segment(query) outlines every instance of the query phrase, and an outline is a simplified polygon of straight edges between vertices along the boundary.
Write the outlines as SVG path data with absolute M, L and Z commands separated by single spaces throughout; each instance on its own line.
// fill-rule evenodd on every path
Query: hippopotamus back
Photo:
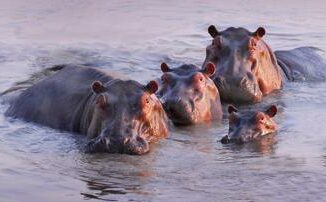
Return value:
M 321 81 L 325 80 L 326 76 L 326 70 L 325 72 L 326 65 L 326 61 L 324 57 L 324 52 L 318 48 L 312 47 L 300 47 L 290 50 L 275 51 L 275 53 L 278 63 L 282 68 L 286 75 L 288 80 L 293 81 Z
M 77 114 L 81 112 L 92 92 L 90 87 L 93 81 L 98 80 L 105 83 L 115 78 L 114 77 L 97 69 L 74 65 L 68 65 L 53 75 L 41 81 L 22 92 L 9 108 L 6 113 L 7 116 L 18 117 L 27 121 L 31 121 L 54 128 L 71 131 L 79 132 L 79 128 L 74 124 L 78 123 L 81 116 Z

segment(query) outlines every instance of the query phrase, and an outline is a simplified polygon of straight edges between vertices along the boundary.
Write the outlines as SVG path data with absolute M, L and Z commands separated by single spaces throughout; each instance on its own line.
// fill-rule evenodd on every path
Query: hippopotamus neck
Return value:
M 95 96 L 93 92 L 89 91 L 88 96 L 85 97 L 77 108 L 74 114 L 73 119 L 71 131 L 78 132 L 84 134 L 88 136 L 94 136 L 95 134 L 94 133 L 99 129 L 95 129 L 98 124 L 95 117 L 96 117 L 95 112 L 96 114 L 95 105 Z
M 283 79 L 283 81 L 290 80 L 288 81 L 293 81 L 293 77 L 291 75 L 291 71 L 288 65 L 287 65 L 279 58 L 277 58 L 277 61 L 278 65 L 282 71 Z
M 271 58 L 271 61 L 274 67 L 281 76 L 281 83 L 283 84 L 287 77 L 287 75 L 283 68 L 279 63 L 277 58 L 275 54 L 272 50 L 270 46 L 266 43 L 264 41 L 264 43 L 267 48 Z

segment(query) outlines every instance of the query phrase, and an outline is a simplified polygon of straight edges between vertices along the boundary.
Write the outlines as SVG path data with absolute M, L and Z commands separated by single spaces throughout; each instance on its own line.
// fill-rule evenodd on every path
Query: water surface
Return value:
M 151 152 L 143 156 L 134 156 L 110 154 L 87 155 L 81 151 L 85 141 L 84 137 L 17 120 L 4 117 L 7 105 L 0 105 L 0 201 L 75 201 L 90 200 L 121 201 L 230 201 L 238 200 L 251 201 L 323 201 L 326 197 L 326 130 L 324 126 L 326 121 L 326 83 L 287 83 L 283 90 L 268 97 L 258 107 L 273 103 L 279 105 L 280 113 L 275 117 L 280 128 L 277 135 L 257 144 L 238 147 L 221 145 L 217 141 L 228 132 L 227 119 L 221 123 L 180 128 L 173 128 L 170 138 L 152 146 Z M 263 26 L 267 29 L 266 41 L 275 50 L 288 49 L 306 45 L 313 46 L 326 50 L 326 4 L 322 1 L 257 1 L 249 0 L 227 1 L 151 1 L 31 0 L 27 1 L 11 0 L 2 0 L 0 6 L 0 92 L 33 73 L 56 64 L 72 63 L 91 64 L 107 70 L 117 71 L 143 83 L 158 77 L 160 73 L 159 67 L 162 60 L 173 66 L 185 63 L 203 64 L 205 48 L 211 40 L 206 30 L 210 24 L 214 24 L 221 30 L 230 26 L 242 26 L 254 31 L 259 26 Z

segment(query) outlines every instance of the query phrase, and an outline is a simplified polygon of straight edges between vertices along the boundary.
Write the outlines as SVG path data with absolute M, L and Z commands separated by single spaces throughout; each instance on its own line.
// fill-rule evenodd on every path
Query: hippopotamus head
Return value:
M 209 121 L 213 119 L 221 119 L 222 113 L 219 93 L 214 83 L 210 78 L 215 73 L 216 69 L 214 63 L 209 63 L 202 69 L 194 65 L 183 65 L 172 70 L 166 63 L 161 63 L 161 69 L 163 73 L 161 78 L 162 86 L 158 93 L 158 94 L 169 117 L 173 122 L 174 124 L 181 125 L 186 125 L 200 123 Z
M 95 106 L 92 119 L 88 130 L 88 135 L 95 137 L 88 145 L 87 150 L 90 152 L 105 152 L 116 153 L 139 154 L 143 154 L 149 151 L 149 143 L 168 135 L 168 126 L 167 117 L 159 100 L 154 93 L 158 90 L 158 84 L 155 80 L 150 82 L 145 86 L 131 80 L 125 81 L 117 79 L 104 84 L 99 81 L 95 81 L 92 85 L 94 99 L 93 103 Z
M 243 143 L 252 141 L 257 140 L 269 134 L 276 132 L 277 128 L 276 124 L 272 118 L 276 115 L 277 111 L 277 107 L 275 105 L 271 105 L 266 111 L 262 112 L 259 111 L 238 113 L 238 110 L 233 106 L 228 106 L 229 118 L 229 134 L 225 136 L 221 139 L 221 143 L 225 144 L 232 142 L 239 144 L 243 144 Z
M 214 81 L 218 88 L 221 95 L 221 100 L 228 102 L 257 102 L 261 101 L 262 97 L 274 90 L 281 88 L 282 82 L 282 77 L 281 70 L 277 63 L 275 56 L 267 44 L 262 39 L 266 32 L 264 28 L 260 27 L 254 32 L 251 32 L 243 28 L 234 28 L 232 27 L 220 32 L 218 32 L 215 26 L 211 25 L 207 30 L 213 39 L 211 45 L 207 46 L 206 51 L 206 57 L 203 65 L 205 66 L 208 62 L 212 62 L 218 66 L 218 69 L 214 78 Z

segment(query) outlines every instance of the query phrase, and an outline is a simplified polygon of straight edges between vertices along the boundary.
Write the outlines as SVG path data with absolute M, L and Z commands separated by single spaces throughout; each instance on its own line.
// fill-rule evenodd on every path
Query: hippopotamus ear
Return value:
M 215 64 L 214 64 L 210 62 L 208 62 L 202 71 L 202 73 L 206 74 L 209 78 L 210 77 L 214 75 L 216 71 L 216 67 Z
M 91 86 L 92 89 L 94 93 L 98 94 L 102 93 L 107 89 L 103 86 L 102 82 L 98 81 L 94 81 Z
M 237 108 L 232 105 L 229 105 L 228 108 L 228 113 L 230 114 L 234 112 L 237 112 L 239 110 Z
M 145 87 L 145 91 L 146 91 L 151 94 L 153 94 L 157 91 L 159 87 L 158 83 L 154 80 L 150 81 Z
M 172 71 L 171 70 L 169 66 L 167 64 L 163 62 L 162 64 L 161 62 L 161 70 L 163 73 L 168 72 Z
M 215 26 L 214 25 L 210 25 L 208 28 L 208 32 L 212 37 L 213 38 L 214 38 L 219 35 L 219 34 Z
M 271 106 L 264 112 L 271 117 L 274 117 L 277 113 L 277 107 L 274 105 Z
M 253 36 L 257 37 L 259 39 L 263 37 L 265 35 L 266 31 L 263 27 L 259 27 L 253 34 Z

